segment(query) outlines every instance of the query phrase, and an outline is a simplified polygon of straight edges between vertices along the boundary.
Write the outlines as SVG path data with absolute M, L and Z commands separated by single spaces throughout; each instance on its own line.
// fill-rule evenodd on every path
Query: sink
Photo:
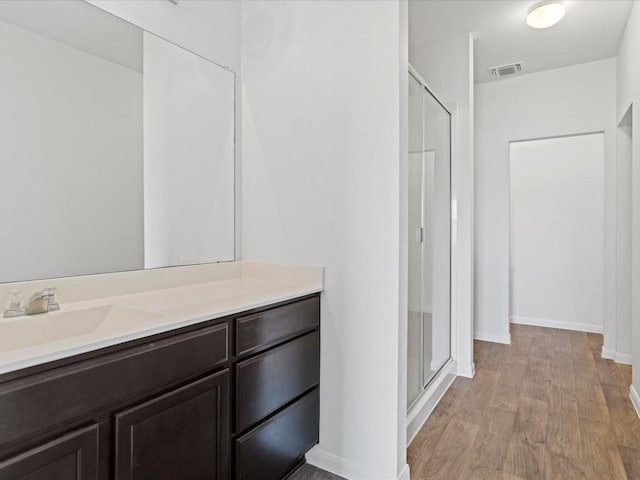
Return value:
M 0 354 L 35 346 L 57 342 L 84 336 L 97 335 L 101 337 L 116 336 L 149 324 L 162 316 L 157 314 L 114 305 L 106 305 L 97 307 L 67 311 L 63 310 L 35 315 L 19 317 L 0 321 Z

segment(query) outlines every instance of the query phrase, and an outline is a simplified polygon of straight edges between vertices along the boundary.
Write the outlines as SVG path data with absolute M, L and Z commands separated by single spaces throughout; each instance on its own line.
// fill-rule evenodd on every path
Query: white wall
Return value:
M 0 48 L 0 60 L 5 67 L 0 78 L 0 136 L 4 165 L 0 202 L 5 208 L 0 236 L 0 282 L 15 281 L 137 269 L 143 266 L 142 195 L 142 79 L 140 72 L 103 59 L 75 48 L 5 22 L 0 22 L 0 41 L 11 48 Z
M 603 133 L 510 143 L 510 240 L 511 318 L 513 322 L 602 333 L 604 306 L 604 138 Z
M 617 99 L 616 118 L 621 121 L 630 106 L 634 103 L 632 125 L 633 130 L 632 137 L 632 241 L 632 289 L 631 293 L 632 303 L 632 333 L 633 372 L 632 397 L 635 401 L 636 408 L 640 415 L 640 399 L 637 394 L 640 390 L 640 143 L 640 120 L 637 106 L 640 101 L 640 53 L 640 7 L 636 1 L 633 7 L 617 57 Z
M 474 135 L 473 40 L 469 34 L 416 46 L 410 52 L 410 61 L 430 88 L 452 113 L 452 196 L 457 207 L 457 219 L 452 226 L 452 356 L 457 362 L 459 375 L 472 376 L 474 372 L 473 359 L 473 334 L 474 248 Z
M 150 268 L 234 260 L 234 74 L 157 36 L 144 32 L 144 193 L 145 268 Z
M 616 125 L 615 117 L 616 63 L 615 58 L 479 84 L 475 87 L 476 162 L 476 305 L 475 338 L 509 343 L 509 142 L 513 141 L 601 131 L 605 133 L 605 329 L 615 330 L 615 162 Z M 605 335 L 605 345 L 612 340 Z
M 243 78 L 242 252 L 244 260 L 325 265 L 325 290 L 322 296 L 322 339 L 320 444 L 308 456 L 310 462 L 352 479 L 395 479 L 405 467 L 405 398 L 398 389 L 406 388 L 397 364 L 406 362 L 406 347 L 399 336 L 399 316 L 406 315 L 406 293 L 399 281 L 407 253 L 401 251 L 402 219 L 400 186 L 406 171 L 406 133 L 401 132 L 401 114 L 406 115 L 406 60 L 401 51 L 405 5 L 394 1 L 329 2 L 243 2 L 242 72 Z

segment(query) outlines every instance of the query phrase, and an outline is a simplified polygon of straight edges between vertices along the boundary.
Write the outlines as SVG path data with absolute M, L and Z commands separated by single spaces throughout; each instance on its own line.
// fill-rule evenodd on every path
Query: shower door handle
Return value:
M 424 243 L 424 228 L 422 227 L 417 227 L 416 230 L 416 243 L 420 244 Z

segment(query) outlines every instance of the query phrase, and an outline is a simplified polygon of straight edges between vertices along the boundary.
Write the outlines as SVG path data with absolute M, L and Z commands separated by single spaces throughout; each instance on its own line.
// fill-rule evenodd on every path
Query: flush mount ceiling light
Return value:
M 525 22 L 531 27 L 537 29 L 542 29 L 550 27 L 559 22 L 565 16 L 565 7 L 562 1 L 544 1 L 536 4 L 530 9 Z

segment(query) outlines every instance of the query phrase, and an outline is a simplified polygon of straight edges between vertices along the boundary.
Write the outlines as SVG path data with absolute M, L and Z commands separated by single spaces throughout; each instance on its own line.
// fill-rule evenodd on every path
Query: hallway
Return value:
M 512 344 L 508 345 L 475 341 L 476 376 L 472 379 L 457 378 L 408 448 L 408 458 L 412 480 L 445 479 L 504 479 L 514 480 L 553 479 L 640 479 L 640 423 L 629 398 L 632 367 L 618 364 L 601 358 L 602 335 L 580 332 L 511 324 Z

